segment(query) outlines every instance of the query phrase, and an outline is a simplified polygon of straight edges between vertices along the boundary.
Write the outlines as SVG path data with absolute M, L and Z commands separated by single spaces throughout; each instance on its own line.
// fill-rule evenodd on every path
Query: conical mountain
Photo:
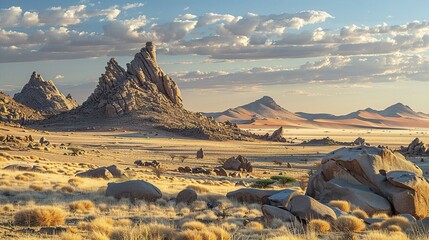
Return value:
M 120 66 L 115 59 L 111 59 L 107 64 L 105 71 L 101 76 L 97 87 L 85 102 L 75 110 L 61 115 L 43 123 L 67 126 L 67 119 L 74 122 L 73 126 L 76 127 L 88 125 L 101 127 L 111 126 L 137 130 L 152 127 L 178 133 L 185 136 L 220 140 L 229 139 L 242 139 L 254 136 L 250 133 L 242 131 L 230 124 L 220 123 L 201 114 L 184 110 L 180 91 L 177 85 L 157 64 L 155 46 L 149 41 L 127 66 L 126 70 Z
M 14 100 L 38 111 L 40 111 L 48 115 L 62 113 L 60 112 L 70 111 L 78 106 L 77 102 L 69 95 L 67 97 L 61 93 L 52 81 L 45 81 L 41 75 L 37 72 L 33 72 L 29 81 L 23 88 L 20 93 L 16 93 L 14 96 Z

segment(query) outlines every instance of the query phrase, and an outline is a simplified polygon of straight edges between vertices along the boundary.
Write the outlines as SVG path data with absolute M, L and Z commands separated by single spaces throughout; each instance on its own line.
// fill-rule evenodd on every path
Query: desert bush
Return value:
M 325 233 L 329 231 L 330 231 L 331 228 L 330 223 L 324 220 L 320 219 L 312 219 L 314 220 L 310 220 L 310 221 L 307 226 L 307 227 L 309 231 L 313 231 L 317 233 Z
M 366 226 L 362 219 L 360 219 L 354 216 L 348 215 L 346 216 L 341 216 L 335 220 L 334 224 L 336 229 L 339 231 L 344 232 L 360 232 L 365 229 Z
M 265 188 L 272 184 L 276 182 L 276 180 L 270 179 L 261 179 L 263 180 L 258 180 L 254 182 L 251 186 L 251 187 L 256 188 Z
M 397 226 L 404 231 L 405 231 L 411 228 L 412 225 L 411 224 L 408 219 L 402 216 L 394 216 L 394 217 L 387 219 L 381 223 L 381 228 L 383 229 L 387 229 L 390 231 L 392 231 L 388 228 L 393 225 L 393 226 Z
M 77 187 L 82 184 L 83 184 L 83 180 L 79 178 L 72 178 L 68 180 L 68 182 L 71 186 L 76 187 Z
M 387 228 L 388 231 L 391 232 L 401 232 L 402 230 L 402 228 L 400 226 L 396 225 L 389 225 Z
M 274 176 L 270 177 L 270 179 L 280 182 L 282 184 L 286 184 L 296 182 L 296 179 L 294 178 L 285 176 L 277 175 L 278 176 Z
M 81 222 L 77 225 L 80 229 L 90 231 L 91 233 L 95 233 L 97 234 L 94 235 L 98 235 L 97 233 L 101 234 L 107 236 L 109 235 L 113 228 L 114 221 L 110 218 L 104 217 L 99 217 L 90 222 L 91 223 Z
M 180 232 L 177 236 L 177 240 L 205 240 L 202 235 L 201 235 L 199 231 L 193 230 L 187 230 Z
M 350 207 L 350 203 L 346 201 L 340 200 L 333 200 L 329 202 L 329 206 L 334 207 L 336 207 L 342 211 L 346 212 L 350 212 L 351 208 Z
M 253 230 L 260 231 L 264 229 L 264 227 L 261 223 L 254 221 L 249 222 L 247 225 L 246 223 L 246 228 L 252 229 Z
M 79 200 L 81 201 L 76 201 L 72 202 L 69 204 L 69 208 L 71 212 L 81 212 L 83 213 L 92 211 L 95 207 L 93 203 L 89 200 Z
M 190 185 L 185 188 L 190 189 L 191 189 L 198 193 L 207 193 L 211 191 L 207 188 L 203 186 L 199 185 Z
M 36 207 L 32 209 L 27 209 L 18 211 L 14 216 L 14 224 L 21 226 L 54 226 L 63 225 L 65 222 L 65 217 L 66 215 L 62 209 L 54 207 Z
M 44 187 L 42 185 L 38 184 L 31 184 L 29 187 L 29 188 L 35 190 L 33 191 L 37 191 L 39 192 L 44 190 Z
M 360 209 L 356 209 L 352 211 L 352 214 L 357 217 L 361 219 L 364 219 L 369 218 L 368 214 L 364 211 Z
M 209 225 L 208 230 L 214 234 L 215 234 L 217 240 L 227 240 L 231 239 L 231 235 L 224 229 L 220 227 L 214 226 L 210 226 Z
M 162 174 L 164 174 L 167 170 L 167 169 L 159 165 L 155 166 L 154 166 L 151 168 L 153 173 L 159 178 L 160 178 Z

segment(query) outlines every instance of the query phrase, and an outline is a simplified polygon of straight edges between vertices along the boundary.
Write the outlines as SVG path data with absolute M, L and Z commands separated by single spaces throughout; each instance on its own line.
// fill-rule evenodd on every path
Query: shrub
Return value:
M 10 212 L 14 210 L 14 205 L 12 204 L 7 204 L 3 205 L 0 205 L 0 213 L 6 212 Z
M 54 207 L 38 207 L 33 209 L 27 209 L 19 211 L 14 215 L 14 224 L 21 226 L 52 226 L 63 225 L 65 222 L 65 217 L 66 215 L 62 209 Z
M 272 176 L 270 179 L 280 182 L 282 184 L 284 184 L 296 182 L 296 179 L 295 178 L 284 176 L 279 175 L 275 176 Z
M 71 212 L 89 212 L 93 210 L 95 206 L 94 205 L 90 200 L 79 200 L 81 201 L 76 201 L 72 202 L 69 204 L 69 208 Z
M 402 228 L 400 226 L 396 225 L 389 225 L 387 228 L 388 231 L 393 232 L 401 232 L 402 230 Z
M 333 207 L 337 207 L 338 208 L 342 211 L 346 212 L 350 212 L 351 208 L 350 207 L 350 203 L 346 201 L 340 200 L 333 200 L 329 202 L 329 206 Z
M 61 189 L 62 192 L 70 193 L 74 191 L 74 188 L 70 186 L 62 186 Z
M 317 233 L 325 233 L 329 231 L 330 231 L 331 228 L 330 223 L 324 220 L 320 219 L 313 219 L 312 221 L 311 219 L 307 226 L 309 230 L 309 231 L 313 231 Z
M 15 176 L 15 179 L 21 181 L 30 181 L 31 180 L 30 177 L 26 176 L 22 174 Z
M 38 184 L 31 184 L 29 187 L 29 188 L 35 190 L 33 191 L 37 191 L 39 192 L 44 190 L 44 187 L 42 185 Z
M 381 223 L 381 228 L 384 229 L 391 231 L 389 228 L 391 226 L 396 226 L 403 230 L 404 231 L 409 230 L 407 229 L 411 228 L 411 224 L 408 219 L 402 216 L 394 216 L 394 217 L 387 219 Z
M 366 226 L 364 222 L 360 219 L 354 216 L 349 215 L 347 216 L 341 216 L 335 220 L 334 225 L 335 223 L 335 227 L 338 231 L 345 232 L 359 232 L 365 229 Z
M 214 226 L 210 226 L 209 225 L 208 230 L 214 234 L 215 234 L 217 240 L 227 240 L 231 239 L 231 236 L 227 231 L 220 227 Z
M 72 178 L 68 180 L 68 182 L 71 186 L 76 187 L 77 187 L 82 184 L 83 184 L 83 180 L 79 178 Z
M 380 231 L 370 231 L 362 236 L 360 239 L 365 240 L 387 240 L 385 239 L 394 240 L 408 240 L 409 238 L 404 233 L 400 232 L 395 232 L 387 233 Z
M 167 170 L 167 169 L 159 165 L 155 166 L 152 167 L 152 171 L 159 179 L 163 173 L 164 174 Z
M 207 193 L 211 191 L 207 188 L 203 186 L 199 185 L 190 185 L 185 188 L 190 189 L 191 189 L 198 193 Z
M 369 218 L 368 214 L 364 211 L 360 209 L 356 209 L 352 211 L 352 214 L 357 217 L 361 219 L 364 219 Z
M 253 230 L 260 231 L 264 229 L 264 227 L 261 223 L 253 221 L 249 222 L 247 225 L 246 223 L 246 228 L 249 228 Z
M 265 188 L 272 184 L 276 182 L 276 180 L 270 179 L 261 179 L 263 180 L 258 180 L 254 182 L 251 186 L 251 187 L 256 188 Z

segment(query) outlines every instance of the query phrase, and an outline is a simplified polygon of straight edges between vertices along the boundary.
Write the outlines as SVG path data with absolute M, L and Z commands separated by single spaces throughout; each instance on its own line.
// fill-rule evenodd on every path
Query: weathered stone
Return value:
M 107 168 L 103 167 L 100 168 L 92 169 L 85 172 L 80 173 L 76 174 L 77 177 L 96 178 L 110 179 L 114 177 L 113 176 Z
M 228 176 L 228 174 L 224 168 L 220 167 L 219 168 L 215 168 L 214 171 L 217 176 Z
M 227 170 L 240 171 L 252 172 L 253 170 L 253 168 L 249 160 L 246 158 L 240 155 L 236 158 L 237 157 L 232 157 L 226 160 L 224 164 L 223 163 L 223 168 Z
M 202 148 L 201 149 L 197 151 L 196 156 L 197 159 L 203 159 L 204 157 L 204 152 Z
M 34 121 L 41 120 L 45 117 L 38 111 L 22 104 L 16 101 L 6 94 L 0 91 L 0 121 L 7 122 L 12 122 L 22 124 L 30 123 Z
M 293 222 L 293 223 L 297 222 L 297 220 L 295 216 L 287 210 L 279 208 L 274 206 L 268 205 L 263 205 L 262 208 L 262 212 L 267 222 L 271 222 L 274 219 L 279 219 L 285 222 Z
M 402 149 L 401 150 L 402 153 L 412 155 L 423 155 L 429 153 L 429 147 L 418 138 L 415 138 L 406 148 Z
M 304 195 L 293 196 L 286 208 L 287 210 L 297 217 L 302 220 L 308 221 L 312 219 L 319 219 L 332 220 L 336 219 L 336 215 L 334 211 L 329 207 L 308 196 Z
M 270 196 L 268 199 L 270 203 L 270 205 L 287 208 L 286 207 L 292 198 L 299 195 L 303 195 L 295 190 L 290 189 L 286 189 L 281 191 L 280 192 Z
M 13 165 L 9 165 L 3 168 L 3 169 L 8 170 L 25 171 L 31 171 L 33 168 L 33 166 L 26 164 L 11 164 Z
M 178 194 L 176 198 L 176 204 L 181 203 L 191 204 L 193 202 L 197 200 L 197 194 L 194 190 L 190 189 L 185 189 L 178 193 Z
M 280 128 L 274 131 L 272 135 L 268 137 L 268 140 L 278 142 L 286 142 L 286 138 L 283 136 L 285 136 L 283 127 L 280 127 Z
M 243 203 L 254 203 L 265 204 L 269 204 L 269 200 L 268 198 L 273 195 L 280 192 L 279 190 L 262 190 L 250 188 L 243 188 L 232 192 L 227 193 L 227 195 L 226 195 L 228 199 L 237 201 Z
M 118 199 L 122 198 L 139 199 L 153 202 L 162 197 L 162 194 L 160 190 L 152 184 L 142 180 L 131 180 L 133 181 L 128 181 L 120 183 L 108 183 L 106 191 L 106 196 L 112 196 Z

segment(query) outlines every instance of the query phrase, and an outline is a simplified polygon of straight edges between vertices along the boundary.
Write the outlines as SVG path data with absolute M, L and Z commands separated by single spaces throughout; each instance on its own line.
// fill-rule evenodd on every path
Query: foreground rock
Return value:
M 268 205 L 263 205 L 262 207 L 262 211 L 265 218 L 268 222 L 270 222 L 274 219 L 279 219 L 285 222 L 293 222 L 293 223 L 297 222 L 297 218 L 290 212 L 284 209 L 279 208 L 274 206 Z
M 102 178 L 106 179 L 117 178 L 126 177 L 126 173 L 115 165 L 110 165 L 112 166 L 98 168 L 89 170 L 88 171 L 76 174 L 77 177 L 98 178 Z
M 152 184 L 142 180 L 131 180 L 133 181 L 128 181 L 120 183 L 108 183 L 106 191 L 106 196 L 112 196 L 118 199 L 123 198 L 138 199 L 153 202 L 162 197 L 162 194 L 160 190 Z
M 183 108 L 181 93 L 176 83 L 157 65 L 155 46 L 150 42 L 136 54 L 134 58 L 125 69 L 120 66 L 115 59 L 111 59 L 107 64 L 105 71 L 99 79 L 98 86 L 85 102 L 75 110 L 42 122 L 44 126 L 62 126 L 69 129 L 72 121 L 73 126 L 83 128 L 90 123 L 104 125 L 111 124 L 113 128 L 117 126 L 131 130 L 139 130 L 151 127 L 176 133 L 180 135 L 202 139 L 221 140 L 250 140 L 256 136 L 249 132 L 241 130 L 236 126 L 218 122 L 199 113 L 190 112 Z
M 399 153 L 394 153 L 390 150 L 386 148 L 381 148 L 361 146 L 352 148 L 342 148 L 334 151 L 327 155 L 322 161 L 320 170 L 310 178 L 306 194 L 323 202 L 327 202 L 334 199 L 345 200 L 349 201 L 356 206 L 364 208 L 370 212 L 379 211 L 392 212 L 398 214 L 406 213 L 418 218 L 429 216 L 429 183 L 423 176 L 422 170 Z M 390 211 L 387 202 L 392 206 Z
M 17 102 L 9 96 L 2 92 L 0 92 L 0 121 L 7 122 L 12 122 L 21 124 L 25 124 L 40 120 L 41 120 L 45 117 L 41 113 L 29 107 Z
M 77 102 L 69 95 L 66 97 L 60 92 L 52 81 L 45 81 L 41 75 L 35 72 L 34 71 L 29 81 L 23 88 L 20 93 L 15 94 L 14 100 L 36 110 L 49 114 L 56 114 L 74 109 L 78 106 Z
M 308 221 L 312 219 L 322 219 L 330 221 L 336 219 L 336 215 L 334 211 L 329 207 L 308 196 L 304 195 L 299 195 L 293 197 L 287 205 L 286 209 L 294 215 L 302 220 Z
M 237 157 L 232 157 L 226 160 L 224 164 L 223 163 L 223 168 L 227 170 L 239 171 L 252 172 L 253 172 L 253 168 L 249 160 L 246 158 L 240 155 Z

